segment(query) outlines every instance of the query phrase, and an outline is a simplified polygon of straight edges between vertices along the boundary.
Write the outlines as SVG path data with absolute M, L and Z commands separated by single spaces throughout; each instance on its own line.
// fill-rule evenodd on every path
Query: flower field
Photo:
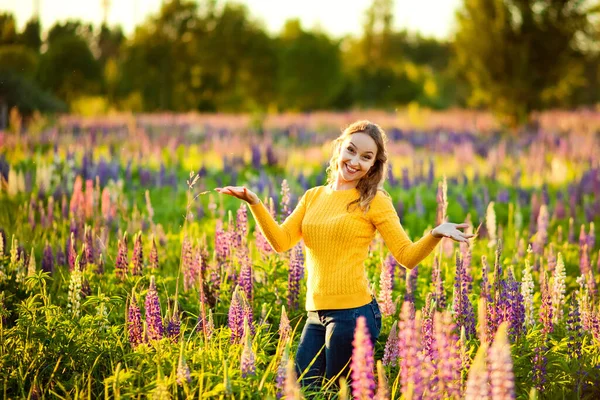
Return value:
M 296 399 L 300 398 L 415 399 L 600 399 L 600 227 L 600 112 L 540 114 L 538 127 L 506 133 L 487 116 L 456 111 L 440 114 L 336 113 L 258 117 L 246 116 L 148 115 L 82 119 L 67 116 L 51 123 L 42 120 L 0 135 L 0 384 L 2 398 L 135 398 Z M 386 183 L 406 232 L 414 241 L 442 221 L 468 222 L 476 238 L 461 244 L 445 239 L 418 267 L 409 271 L 398 265 L 377 236 L 364 266 L 384 316 L 381 337 L 372 344 L 363 320 L 357 321 L 350 382 L 326 382 L 319 392 L 301 389 L 292 363 L 304 321 L 305 277 L 303 243 L 286 253 L 275 253 L 257 227 L 245 204 L 212 190 L 223 185 L 245 185 L 260 195 L 278 221 L 284 221 L 306 189 L 324 183 L 331 150 L 329 144 L 347 123 L 366 117 L 386 129 L 391 170 Z

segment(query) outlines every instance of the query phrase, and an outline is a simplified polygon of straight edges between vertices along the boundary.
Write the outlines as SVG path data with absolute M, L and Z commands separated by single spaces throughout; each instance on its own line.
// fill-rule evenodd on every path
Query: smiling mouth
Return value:
M 359 171 L 358 169 L 354 169 L 352 168 L 347 164 L 345 164 L 346 170 L 351 174 L 355 173 Z

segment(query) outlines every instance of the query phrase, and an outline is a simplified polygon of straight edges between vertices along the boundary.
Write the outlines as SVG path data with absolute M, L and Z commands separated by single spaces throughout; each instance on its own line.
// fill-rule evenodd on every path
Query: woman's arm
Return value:
M 248 202 L 251 212 L 264 236 L 276 252 L 285 252 L 294 246 L 300 239 L 302 235 L 301 229 L 301 225 L 306 209 L 306 192 L 302 197 L 294 210 L 281 225 L 276 222 L 266 207 L 260 200 L 256 194 L 244 187 L 229 187 L 217 188 L 217 192 L 227 194 L 239 198 Z

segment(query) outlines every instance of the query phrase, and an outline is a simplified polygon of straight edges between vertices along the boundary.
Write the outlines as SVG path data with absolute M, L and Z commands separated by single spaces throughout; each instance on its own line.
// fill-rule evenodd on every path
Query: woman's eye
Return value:
M 364 156 L 363 159 L 368 160 L 372 159 L 371 158 L 370 156 Z
M 350 147 L 349 147 L 346 149 L 350 152 L 354 152 L 354 150 Z

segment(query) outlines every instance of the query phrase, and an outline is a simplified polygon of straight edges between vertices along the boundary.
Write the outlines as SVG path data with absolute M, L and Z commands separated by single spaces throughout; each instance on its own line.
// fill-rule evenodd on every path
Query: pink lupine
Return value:
M 152 241 L 152 247 L 149 256 L 149 267 L 154 270 L 159 268 L 159 263 L 158 252 L 155 239 L 153 236 Z
M 390 332 L 387 339 L 384 351 L 383 361 L 383 365 L 395 367 L 397 365 L 399 357 L 399 351 L 400 347 L 397 327 L 399 322 L 393 322 Z
M 124 233 L 123 238 L 118 240 L 118 250 L 117 257 L 115 263 L 115 272 L 116 276 L 122 280 L 126 278 L 129 263 L 128 259 L 127 250 L 127 235 L 128 234 Z
M 356 323 L 353 345 L 353 350 L 350 367 L 352 371 L 352 394 L 355 399 L 364 400 L 370 400 L 374 397 L 375 383 L 373 372 L 374 368 L 374 362 L 373 347 L 366 323 L 366 318 L 363 316 L 359 316 Z
M 241 290 L 237 285 L 233 293 L 230 305 L 228 317 L 228 324 L 231 331 L 231 342 L 237 342 L 242 339 L 243 332 L 244 310 L 244 306 L 243 302 L 239 293 Z
M 468 374 L 465 391 L 465 400 L 474 400 L 491 399 L 491 392 L 489 382 L 489 374 L 487 366 L 487 355 L 489 347 L 487 343 L 482 343 L 477 352 Z
M 438 378 L 438 393 L 443 394 L 443 398 L 460 398 L 462 394 L 461 373 L 461 362 L 458 345 L 459 338 L 455 332 L 456 326 L 452 321 L 452 317 L 449 311 L 445 311 L 442 313 L 436 312 L 434 316 L 434 334 L 433 351 L 436 361 L 436 374 Z
M 127 326 L 129 341 L 132 347 L 135 348 L 139 345 L 144 342 L 143 333 L 143 328 L 141 316 L 141 312 L 136 300 L 135 292 L 132 293 L 128 310 Z
M 382 314 L 386 316 L 390 316 L 396 314 L 396 306 L 393 300 L 392 295 L 392 278 L 390 274 L 389 269 L 382 265 L 380 276 L 380 283 L 379 302 L 381 309 Z
M 197 274 L 193 267 L 194 261 L 194 253 L 191 241 L 187 235 L 185 235 L 182 242 L 181 251 L 181 268 L 183 275 L 184 291 L 188 291 L 192 287 L 193 287 L 197 278 Z
M 410 302 L 405 301 L 402 306 L 401 317 L 399 324 L 399 333 L 398 331 L 400 354 L 400 381 L 402 393 L 407 393 L 411 390 L 414 398 L 419 398 L 423 392 L 423 386 L 422 377 L 420 369 L 421 358 L 420 357 L 422 346 L 420 335 L 421 325 L 420 316 L 411 319 Z
M 515 387 L 510 343 L 508 339 L 508 325 L 505 321 L 498 328 L 494 341 L 489 350 L 489 369 L 491 389 L 491 394 L 493 399 L 503 400 L 508 399 L 515 399 Z
M 237 234 L 240 238 L 241 246 L 247 243 L 248 224 L 247 209 L 246 204 L 242 202 L 242 203 L 237 211 L 236 226 L 237 230 Z

